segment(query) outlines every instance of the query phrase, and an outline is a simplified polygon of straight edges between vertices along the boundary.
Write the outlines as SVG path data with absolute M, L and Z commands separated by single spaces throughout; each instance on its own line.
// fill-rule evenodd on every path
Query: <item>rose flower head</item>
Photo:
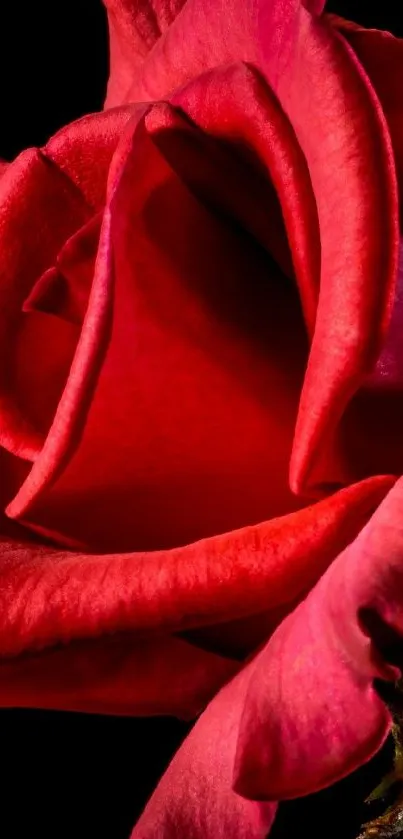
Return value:
M 86 116 L 60 130 L 42 149 L 30 149 L 0 167 L 0 500 L 0 704 L 142 716 L 170 715 L 198 721 L 171 763 L 134 830 L 132 839 L 265 839 L 275 819 L 277 802 L 317 791 L 350 774 L 380 750 L 392 727 L 392 715 L 378 687 L 399 679 L 403 625 L 403 274 L 399 193 L 403 180 L 403 42 L 384 32 L 363 29 L 326 13 L 321 1 L 284 0 L 105 0 L 110 34 L 110 78 L 103 112 Z

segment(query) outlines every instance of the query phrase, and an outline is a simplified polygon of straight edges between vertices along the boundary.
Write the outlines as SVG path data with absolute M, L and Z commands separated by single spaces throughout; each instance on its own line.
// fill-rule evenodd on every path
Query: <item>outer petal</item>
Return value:
M 104 0 L 108 15 L 110 54 L 110 76 L 108 86 L 108 94 L 105 107 L 109 108 L 122 103 L 149 51 L 158 40 L 162 33 L 169 27 L 184 4 L 185 0 Z
M 391 314 L 397 270 L 398 246 L 398 208 L 393 154 L 384 115 L 369 83 L 352 51 L 324 25 L 302 17 L 300 38 L 305 47 L 278 83 L 279 96 L 289 115 L 307 157 L 318 207 L 322 249 L 321 286 L 315 333 L 301 399 L 291 470 L 291 481 L 295 490 L 352 479 L 338 464 L 334 469 L 327 461 L 336 425 L 349 401 L 375 363 L 385 336 Z M 313 94 L 309 99 L 293 85 L 293 78 L 304 78 L 306 95 L 311 86 L 307 80 L 312 79 Z M 323 77 L 323 86 L 316 81 Z
M 373 478 L 292 515 L 169 551 L 110 555 L 98 555 L 70 553 L 8 538 L 1 544 L 0 587 L 0 656 L 15 656 L 23 652 L 120 631 L 143 633 L 153 631 L 173 632 L 227 621 L 290 605 L 313 585 L 335 556 L 357 533 L 394 481 L 388 478 Z
M 105 113 L 99 113 L 86 116 L 64 127 L 52 137 L 44 148 L 44 153 L 77 186 L 88 204 L 94 210 L 104 209 L 108 172 L 112 157 L 126 123 L 138 113 L 142 113 L 142 106 L 131 105 L 121 108 L 114 108 Z
M 281 625 L 257 660 L 250 681 L 240 729 L 235 772 L 237 791 L 252 798 L 282 798 L 303 795 L 329 785 L 348 774 L 372 757 L 381 746 L 389 731 L 391 722 L 390 714 L 377 693 L 375 679 L 395 681 L 400 672 L 391 663 L 402 663 L 403 606 L 403 479 L 400 479 L 355 541 L 339 556 L 304 602 Z
M 338 434 L 340 458 L 347 462 L 350 476 L 356 480 L 370 474 L 391 470 L 399 475 L 403 470 L 402 422 L 403 418 L 403 346 L 402 342 L 403 304 L 403 248 L 400 240 L 400 256 L 391 318 L 386 336 L 375 367 L 346 411 Z M 391 137 L 401 196 L 403 184 L 403 104 L 400 81 L 403 69 L 403 41 L 394 37 L 388 33 L 362 29 L 356 25 L 331 16 L 332 25 L 338 28 L 349 43 L 367 73 L 384 111 Z M 402 206 L 399 213 L 402 219 Z
M 394 37 L 391 33 L 370 29 L 364 29 L 334 16 L 330 16 L 331 23 L 341 32 L 353 49 L 357 57 L 367 73 L 379 99 L 385 114 L 392 142 L 400 188 L 400 197 L 402 201 L 403 173 L 403 104 L 400 81 L 403 70 L 403 39 Z
M 276 804 L 247 801 L 232 791 L 232 776 L 240 718 L 250 675 L 250 665 L 242 671 L 237 678 L 221 691 L 203 714 L 174 758 L 158 786 L 132 834 L 132 839 L 204 839 L 265 839 L 276 814 Z

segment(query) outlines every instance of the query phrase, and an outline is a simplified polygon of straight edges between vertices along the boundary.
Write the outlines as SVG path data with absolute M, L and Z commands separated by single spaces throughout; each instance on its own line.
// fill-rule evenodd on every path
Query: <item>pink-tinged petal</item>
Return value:
M 193 194 L 155 144 L 144 119 L 133 129 L 130 125 L 110 170 L 110 208 L 106 210 L 92 289 L 76 356 L 47 441 L 27 480 L 8 509 L 9 514 L 68 544 L 95 551 L 167 548 L 287 513 L 302 505 L 289 490 L 287 473 L 306 353 L 306 337 L 297 293 L 258 243 L 224 216 L 214 212 Z
M 147 120 L 156 124 L 153 135 L 174 167 L 194 190 L 234 217 L 243 227 L 251 232 L 273 256 L 286 274 L 290 275 L 290 251 L 308 331 L 313 332 L 318 298 L 320 271 L 320 244 L 316 205 L 306 162 L 292 128 L 271 91 L 257 72 L 243 64 L 237 64 L 205 74 L 175 94 L 172 99 L 174 105 L 184 111 L 203 132 L 199 139 L 189 125 L 180 124 L 179 115 L 162 116 L 163 108 L 153 110 Z M 162 128 L 171 129 L 164 134 L 156 127 L 159 118 Z M 217 159 L 221 147 L 221 162 Z M 221 142 L 212 143 L 210 137 Z
M 82 642 L 12 659 L 0 661 L 0 707 L 21 707 L 44 708 L 96 713 L 130 715 L 172 715 L 187 719 L 194 718 L 223 684 L 234 675 L 239 666 L 236 662 L 202 650 L 178 638 L 138 639 L 128 635 L 115 635 L 96 641 Z
M 286 517 L 168 551 L 107 555 L 80 554 L 4 538 L 1 547 L 0 584 L 0 655 L 17 655 L 27 651 L 116 632 L 130 631 L 140 633 L 154 631 L 175 632 L 224 622 L 273 610 L 276 617 L 282 604 L 289 607 L 312 587 L 334 558 L 355 536 L 393 483 L 393 478 L 371 478 L 317 504 Z
M 106 112 L 86 116 L 66 126 L 50 139 L 43 150 L 47 158 L 53 161 L 60 170 L 66 174 L 79 189 L 88 205 L 95 211 L 101 210 L 105 203 L 109 167 L 124 127 L 137 111 L 141 111 L 141 106 L 133 106 L 111 109 Z
M 370 759 L 382 745 L 390 729 L 391 716 L 376 690 L 376 680 L 395 681 L 399 674 L 396 663 L 402 662 L 403 612 L 403 479 L 400 479 L 359 535 L 336 560 L 306 599 L 279 627 L 257 659 L 249 683 L 240 728 L 235 770 L 235 787 L 238 792 L 254 799 L 278 799 L 305 795 L 337 781 Z
M 88 210 L 79 191 L 55 166 L 34 149 L 19 156 L 15 162 L 9 165 L 0 182 L 0 248 L 2 255 L 0 278 L 0 352 L 2 359 L 2 370 L 0 380 L 0 441 L 2 446 L 21 457 L 32 460 L 37 456 L 43 444 L 43 429 L 37 426 L 23 408 L 24 399 L 19 373 L 18 356 L 23 347 L 27 316 L 22 314 L 22 305 L 37 278 L 49 266 L 49 260 L 55 260 L 63 242 L 88 219 Z M 57 367 L 57 358 L 60 350 L 60 368 L 64 371 L 66 351 L 72 357 L 75 343 L 70 333 L 62 330 L 59 341 L 55 345 L 54 363 Z M 39 342 L 31 341 L 30 352 L 35 352 L 52 341 L 52 335 L 46 336 L 46 324 L 42 322 L 42 331 Z M 56 389 L 61 387 L 64 373 L 57 378 Z M 44 402 L 47 400 L 45 387 Z
M 167 32 L 156 44 L 129 94 L 135 98 L 159 98 L 208 69 L 236 60 L 246 60 L 261 72 L 273 90 L 290 121 L 308 164 L 317 206 L 322 249 L 320 294 L 315 333 L 301 403 L 291 470 L 291 483 L 294 491 L 315 491 L 350 480 L 349 472 L 331 464 L 332 435 L 348 403 L 376 361 L 390 318 L 397 267 L 398 237 L 398 208 L 394 156 L 384 114 L 371 84 L 351 48 L 324 17 L 313 16 L 296 0 L 285 2 L 189 0 Z
M 392 142 L 396 165 L 401 197 L 403 184 L 403 104 L 400 80 L 403 72 L 403 40 L 395 37 L 390 33 L 372 29 L 368 30 L 344 20 L 330 16 L 331 23 L 344 35 L 368 75 L 382 106 L 387 122 Z
M 5 173 L 9 165 L 10 164 L 3 160 L 0 160 L 0 177 Z
M 300 37 L 304 47 L 278 81 L 279 97 L 288 114 L 307 157 L 318 208 L 322 248 L 321 286 L 315 333 L 302 395 L 291 468 L 291 479 L 294 489 L 346 480 L 346 475 L 328 472 L 326 466 L 327 449 L 331 446 L 333 431 L 347 404 L 375 363 L 385 336 L 390 316 L 397 270 L 398 238 L 398 211 L 393 154 L 383 112 L 369 82 L 351 49 L 323 23 L 316 23 L 301 14 Z M 293 83 L 294 78 L 304 79 L 303 90 Z M 313 83 L 321 77 L 324 84 Z
M 104 107 L 108 108 L 123 103 L 128 92 L 148 53 L 162 34 L 170 26 L 186 0 L 103 0 L 107 9 L 109 30 L 110 74 L 107 100 Z
M 274 41 L 274 47 L 277 52 L 293 25 L 300 5 L 300 0 L 288 0 L 268 3 L 264 0 L 187 0 L 169 28 L 158 40 L 138 73 L 134 74 L 132 84 L 125 97 L 124 102 L 162 99 L 184 84 L 208 70 L 236 62 L 249 61 L 259 68 L 259 7 L 268 5 L 268 12 L 271 16 L 265 34 L 269 42 Z
M 228 839 L 266 839 L 276 813 L 276 803 L 261 803 L 249 801 L 234 792 L 232 788 L 233 770 L 240 720 L 253 664 L 247 665 L 212 701 L 176 754 L 133 831 L 131 839 Z
M 65 243 L 57 257 L 56 266 L 47 269 L 33 287 L 23 305 L 23 312 L 40 311 L 55 315 L 78 325 L 82 324 L 88 304 L 94 272 L 94 267 L 98 244 L 101 220 L 101 214 L 94 216 Z
M 392 313 L 387 333 L 375 367 L 348 408 L 342 422 L 339 434 L 340 457 L 348 463 L 349 474 L 354 481 L 370 474 L 391 470 L 400 475 L 403 470 L 403 450 L 401 432 L 403 417 L 403 405 L 402 390 L 403 383 L 402 320 L 403 248 L 400 240 L 400 255 Z M 400 188 L 403 184 L 403 105 L 399 81 L 403 68 L 403 41 L 395 38 L 388 33 L 362 29 L 356 25 L 331 16 L 332 25 L 341 31 L 350 44 L 369 77 L 384 111 L 391 137 Z

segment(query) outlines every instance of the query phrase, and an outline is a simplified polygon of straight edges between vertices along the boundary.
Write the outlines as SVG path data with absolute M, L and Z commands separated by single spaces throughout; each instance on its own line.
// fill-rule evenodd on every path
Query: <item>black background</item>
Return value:
M 0 711 L 0 839 L 25 839 L 34 835 L 44 839 L 94 839 L 105 836 L 111 839 L 128 839 L 131 828 L 156 782 L 187 730 L 186 725 L 174 720 L 136 720 L 34 711 Z M 59 3 L 53 2 L 2 3 L 0 19 L 0 155 L 9 160 L 24 147 L 41 144 L 63 124 L 102 106 L 107 74 L 106 24 L 101 0 L 67 0 Z M 316 839 L 354 839 L 363 813 L 362 800 L 377 780 L 389 754 L 386 749 L 370 766 L 331 790 L 305 800 L 284 805 L 271 839 L 296 839 L 302 835 Z M 388 29 L 403 37 L 403 23 L 398 20 L 399 3 L 395 0 L 383 0 L 370 8 L 365 0 L 328 2 L 327 8 L 368 26 Z

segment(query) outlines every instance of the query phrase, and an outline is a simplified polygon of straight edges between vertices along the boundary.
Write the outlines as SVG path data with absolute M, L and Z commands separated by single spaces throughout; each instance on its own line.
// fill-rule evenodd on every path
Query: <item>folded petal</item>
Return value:
M 278 95 L 292 122 L 307 158 L 318 208 L 322 248 L 321 285 L 315 332 L 301 400 L 291 467 L 291 485 L 297 489 L 348 481 L 352 475 L 339 462 L 333 471 L 326 462 L 333 443 L 332 436 L 346 406 L 376 362 L 390 320 L 397 270 L 398 246 L 398 211 L 394 159 L 385 118 L 375 94 L 352 50 L 324 24 L 301 15 L 300 39 L 304 46 L 278 81 Z M 294 78 L 303 79 L 305 92 L 294 83 Z
M 20 155 L 7 169 L 0 182 L 0 244 L 2 256 L 0 280 L 0 351 L 2 362 L 0 381 L 0 441 L 2 446 L 21 457 L 32 461 L 37 456 L 44 442 L 44 431 L 26 409 L 27 402 L 20 363 L 26 342 L 25 330 L 30 332 L 30 356 L 45 345 L 54 345 L 54 337 L 46 334 L 46 323 L 42 322 L 35 338 L 32 333 L 35 324 L 22 311 L 22 305 L 37 278 L 55 258 L 65 240 L 88 219 L 88 209 L 78 189 L 49 161 L 38 150 L 30 150 Z M 76 338 L 69 329 L 62 330 L 56 344 L 50 373 L 61 367 L 56 377 L 47 383 L 45 373 L 43 399 L 47 414 L 54 406 L 54 390 L 59 395 L 64 382 L 66 359 L 70 362 L 74 351 Z
M 106 112 L 88 115 L 64 127 L 51 138 L 42 151 L 79 189 L 88 205 L 95 211 L 102 209 L 105 203 L 109 166 L 122 132 L 126 124 L 142 106 L 131 106 L 111 109 Z
M 331 23 L 347 40 L 366 72 L 380 102 L 385 115 L 392 142 L 396 165 L 401 197 L 403 184 L 403 103 L 401 93 L 400 79 L 403 71 L 403 39 L 394 37 L 391 33 L 372 29 L 365 29 L 342 19 L 330 16 Z
M 256 661 L 249 683 L 240 728 L 235 770 L 235 788 L 240 793 L 254 799 L 278 799 L 305 795 L 335 782 L 368 761 L 382 745 L 390 729 L 391 715 L 377 692 L 376 685 L 379 680 L 395 681 L 400 673 L 395 664 L 403 663 L 403 480 L 399 479 L 361 533 L 334 562 L 304 602 L 282 623 Z
M 34 285 L 23 305 L 23 312 L 40 311 L 54 315 L 77 325 L 81 325 L 84 319 L 88 303 L 93 278 L 101 221 L 101 214 L 97 214 L 91 218 L 89 222 L 77 231 L 63 246 L 57 257 L 55 266 L 47 269 Z
M 0 587 L 0 656 L 15 656 L 28 651 L 117 632 L 176 632 L 273 611 L 276 617 L 281 606 L 290 607 L 310 589 L 340 550 L 356 535 L 393 482 L 391 478 L 372 478 L 297 513 L 170 551 L 107 555 L 80 554 L 4 537 L 1 544 Z
M 348 474 L 354 481 L 370 474 L 392 470 L 399 475 L 403 470 L 403 449 L 401 431 L 403 416 L 403 364 L 402 341 L 403 312 L 402 308 L 403 266 L 403 246 L 400 238 L 399 248 L 400 254 L 391 317 L 376 364 L 345 412 L 338 433 L 339 460 L 348 464 Z M 340 31 L 347 40 L 368 76 L 369 81 L 380 101 L 390 133 L 400 190 L 403 184 L 403 105 L 399 83 L 403 67 L 403 41 L 394 37 L 388 33 L 362 29 L 356 25 L 331 16 L 332 25 Z
M 173 95 L 172 103 L 192 119 L 203 133 L 199 135 L 188 126 L 180 125 L 179 114 L 169 116 L 165 105 L 165 124 L 160 106 L 160 130 L 156 124 L 153 136 L 175 168 L 192 188 L 226 213 L 231 215 L 269 251 L 286 274 L 294 277 L 290 262 L 293 266 L 308 330 L 312 334 L 315 321 L 320 279 L 320 241 L 316 205 L 307 166 L 293 129 L 263 77 L 251 67 L 238 63 L 203 75 Z M 156 107 L 148 119 L 156 123 L 157 113 Z M 212 174 L 213 153 L 217 160 Z M 221 147 L 221 161 L 217 159 Z
M 276 804 L 251 802 L 236 794 L 232 788 L 232 778 L 239 724 L 250 674 L 251 666 L 248 666 L 218 694 L 202 715 L 185 741 L 176 754 L 134 829 L 131 839 L 189 839 L 227 839 L 231 837 L 239 839 L 266 839 L 276 813 Z

